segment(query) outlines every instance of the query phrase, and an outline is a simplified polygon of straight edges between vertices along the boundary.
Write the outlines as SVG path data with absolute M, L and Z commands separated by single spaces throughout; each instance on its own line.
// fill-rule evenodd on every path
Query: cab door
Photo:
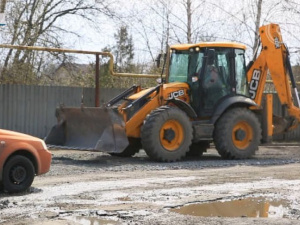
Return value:
M 200 87 L 201 105 L 199 113 L 200 116 L 211 116 L 213 112 L 215 107 L 222 101 L 222 99 L 231 94 L 232 94 L 233 89 L 231 88 L 234 82 L 234 74 L 235 74 L 233 70 L 234 66 L 234 49 L 230 48 L 209 48 L 206 52 L 204 67 L 201 74 L 200 81 Z

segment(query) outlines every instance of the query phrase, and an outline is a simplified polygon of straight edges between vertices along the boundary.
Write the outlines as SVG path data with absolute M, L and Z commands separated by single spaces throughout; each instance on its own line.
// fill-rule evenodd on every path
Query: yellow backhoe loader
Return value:
M 287 47 L 283 43 L 279 26 L 275 24 L 270 24 L 260 28 L 261 51 L 259 56 L 246 67 L 245 62 L 245 45 L 236 43 L 212 42 L 193 44 L 183 44 L 171 46 L 167 59 L 167 71 L 162 83 L 152 88 L 143 89 L 139 86 L 133 86 L 110 101 L 102 108 L 58 108 L 56 114 L 58 121 L 45 140 L 47 144 L 72 148 L 99 150 L 121 156 L 132 156 L 140 149 L 144 149 L 151 160 L 169 162 L 180 160 L 187 154 L 201 155 L 208 148 L 210 143 L 214 142 L 217 150 L 222 157 L 228 159 L 242 159 L 251 157 L 255 152 L 262 141 L 270 141 L 273 134 L 294 129 L 300 121 L 300 103 L 295 80 L 293 76 Z M 273 115 L 272 108 L 272 96 L 263 94 L 268 72 L 269 71 L 281 103 L 286 109 L 289 117 L 279 118 Z

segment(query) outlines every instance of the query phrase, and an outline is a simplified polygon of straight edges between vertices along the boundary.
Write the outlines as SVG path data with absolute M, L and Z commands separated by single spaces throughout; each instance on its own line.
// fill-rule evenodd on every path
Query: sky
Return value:
M 93 25 L 80 18 L 71 17 L 67 17 L 59 22 L 59 26 L 80 35 L 65 34 L 63 39 L 65 48 L 99 51 L 107 46 L 113 46 L 115 43 L 114 34 L 121 25 L 127 24 L 135 46 L 135 60 L 142 62 L 151 60 L 149 49 L 154 56 L 160 53 L 162 33 L 162 27 L 167 25 L 162 18 L 162 8 L 161 4 L 155 4 L 156 1 L 152 0 L 116 0 L 119 3 L 112 5 L 112 9 L 118 12 L 118 14 L 123 16 L 122 20 L 109 19 L 99 14 Z M 255 6 L 255 0 L 207 0 L 204 6 L 200 0 L 192 0 L 194 7 L 197 7 L 193 16 L 194 29 L 199 29 L 201 35 L 213 35 L 215 41 L 237 41 L 246 44 L 250 47 L 253 45 L 253 37 L 249 28 L 254 26 L 253 22 Z M 278 2 L 284 2 L 279 0 L 264 0 L 262 22 L 264 24 L 271 22 L 280 23 L 281 28 L 284 40 L 293 52 L 300 47 L 300 26 L 295 26 L 300 19 L 299 16 L 295 17 L 290 13 L 283 13 L 278 6 Z M 164 0 L 164 4 L 169 4 L 170 15 L 173 25 L 170 34 L 169 44 L 186 43 L 185 33 L 182 29 L 185 25 L 184 23 L 186 19 L 184 9 L 181 3 L 184 0 Z M 80 55 L 79 60 L 85 63 L 94 60 L 92 56 L 84 56 Z M 293 63 L 297 63 L 298 58 L 296 54 L 292 54 L 293 58 Z M 248 60 L 252 54 L 251 47 L 247 50 Z M 245 26 L 240 22 L 245 18 L 249 27 Z M 145 35 L 149 38 L 149 48 L 148 50 Z M 199 42 L 199 39 L 194 41 Z
M 141 35 L 143 28 L 139 22 L 143 21 L 149 37 L 151 50 L 153 54 L 158 54 L 160 50 L 160 43 L 158 39 L 161 34 L 159 30 L 163 23 L 161 18 L 149 7 L 154 7 L 159 11 L 158 5 L 151 5 L 155 1 L 147 0 L 143 1 L 142 5 L 140 1 L 134 0 L 120 0 L 116 10 L 121 14 L 126 16 L 129 12 L 133 12 L 139 19 L 126 17 L 121 21 L 114 20 L 99 16 L 97 22 L 97 30 L 81 19 L 74 19 L 65 21 L 61 21 L 62 25 L 67 27 L 72 31 L 80 34 L 80 37 L 71 36 L 66 38 L 66 46 L 71 48 L 87 50 L 100 50 L 107 46 L 113 46 L 115 43 L 114 34 L 121 24 L 128 24 L 130 32 L 134 40 L 136 60 L 146 61 L 151 59 L 146 47 L 145 38 Z M 237 40 L 248 45 L 248 59 L 251 59 L 252 51 L 249 47 L 253 45 L 253 35 L 249 39 L 249 29 L 240 22 L 246 14 L 249 26 L 254 27 L 253 20 L 253 11 L 256 7 L 248 8 L 245 7 L 252 4 L 253 0 L 218 0 L 218 6 L 208 4 L 205 9 L 200 5 L 194 16 L 197 20 L 193 22 L 202 28 L 203 33 L 208 33 L 216 36 L 215 41 L 226 41 Z M 278 4 L 278 0 L 268 0 L 263 6 L 262 24 L 266 24 L 272 22 L 280 24 L 284 41 L 289 47 L 292 54 L 292 60 L 293 64 L 299 63 L 298 54 L 292 53 L 300 48 L 300 26 L 293 25 L 299 21 L 299 17 L 292 17 L 290 13 L 283 14 Z M 170 7 L 173 14 L 181 15 L 179 19 L 173 16 L 173 19 L 178 26 L 184 27 L 184 24 L 179 20 L 185 20 L 184 11 L 181 4 L 174 4 L 182 0 L 166 1 L 164 2 L 170 2 Z M 181 42 L 185 42 L 184 33 L 177 29 L 176 31 L 180 36 Z M 170 44 L 178 44 L 173 35 L 173 39 L 170 39 Z M 160 34 L 153 34 L 155 29 Z M 217 1 L 208 0 L 214 4 Z M 201 1 L 194 1 L 195 5 Z

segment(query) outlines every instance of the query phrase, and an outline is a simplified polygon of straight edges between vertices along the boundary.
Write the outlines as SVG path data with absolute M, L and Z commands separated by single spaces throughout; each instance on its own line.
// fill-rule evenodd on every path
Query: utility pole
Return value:
M 5 11 L 7 0 L 1 0 L 0 11 L 0 26 L 4 26 L 6 24 L 5 19 Z
M 6 4 L 7 0 L 1 0 L 1 2 L 0 13 L 4 13 L 5 11 Z

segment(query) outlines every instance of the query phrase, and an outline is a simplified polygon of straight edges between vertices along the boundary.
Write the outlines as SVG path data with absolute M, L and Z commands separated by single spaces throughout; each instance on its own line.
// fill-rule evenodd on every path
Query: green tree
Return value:
M 152 65 L 151 67 L 152 62 L 143 63 L 139 62 L 134 62 L 134 48 L 133 39 L 131 35 L 129 34 L 127 26 L 121 26 L 114 35 L 115 39 L 115 45 L 111 47 L 109 46 L 105 47 L 100 51 L 107 52 L 112 52 L 114 56 L 114 70 L 120 73 L 126 73 L 141 74 L 145 73 L 150 74 L 154 74 L 158 72 L 156 71 L 154 72 Z M 101 59 L 100 74 L 100 86 L 103 88 L 128 88 L 135 84 L 143 87 L 147 87 L 156 85 L 155 79 L 143 78 L 116 77 L 112 76 L 109 72 L 108 65 L 109 61 L 105 57 Z
M 128 27 L 126 26 L 121 26 L 118 30 L 116 34 L 114 36 L 116 40 L 116 44 L 113 49 L 113 52 L 115 56 L 115 69 L 119 72 L 130 72 L 133 70 L 134 64 L 133 66 L 134 52 L 134 47 L 132 37 L 128 32 Z
M 114 77 L 109 73 L 109 60 L 108 62 L 107 58 L 101 58 L 100 65 L 100 87 L 105 88 L 111 88 L 115 87 Z M 100 50 L 103 52 L 111 52 L 111 48 L 108 46 Z

